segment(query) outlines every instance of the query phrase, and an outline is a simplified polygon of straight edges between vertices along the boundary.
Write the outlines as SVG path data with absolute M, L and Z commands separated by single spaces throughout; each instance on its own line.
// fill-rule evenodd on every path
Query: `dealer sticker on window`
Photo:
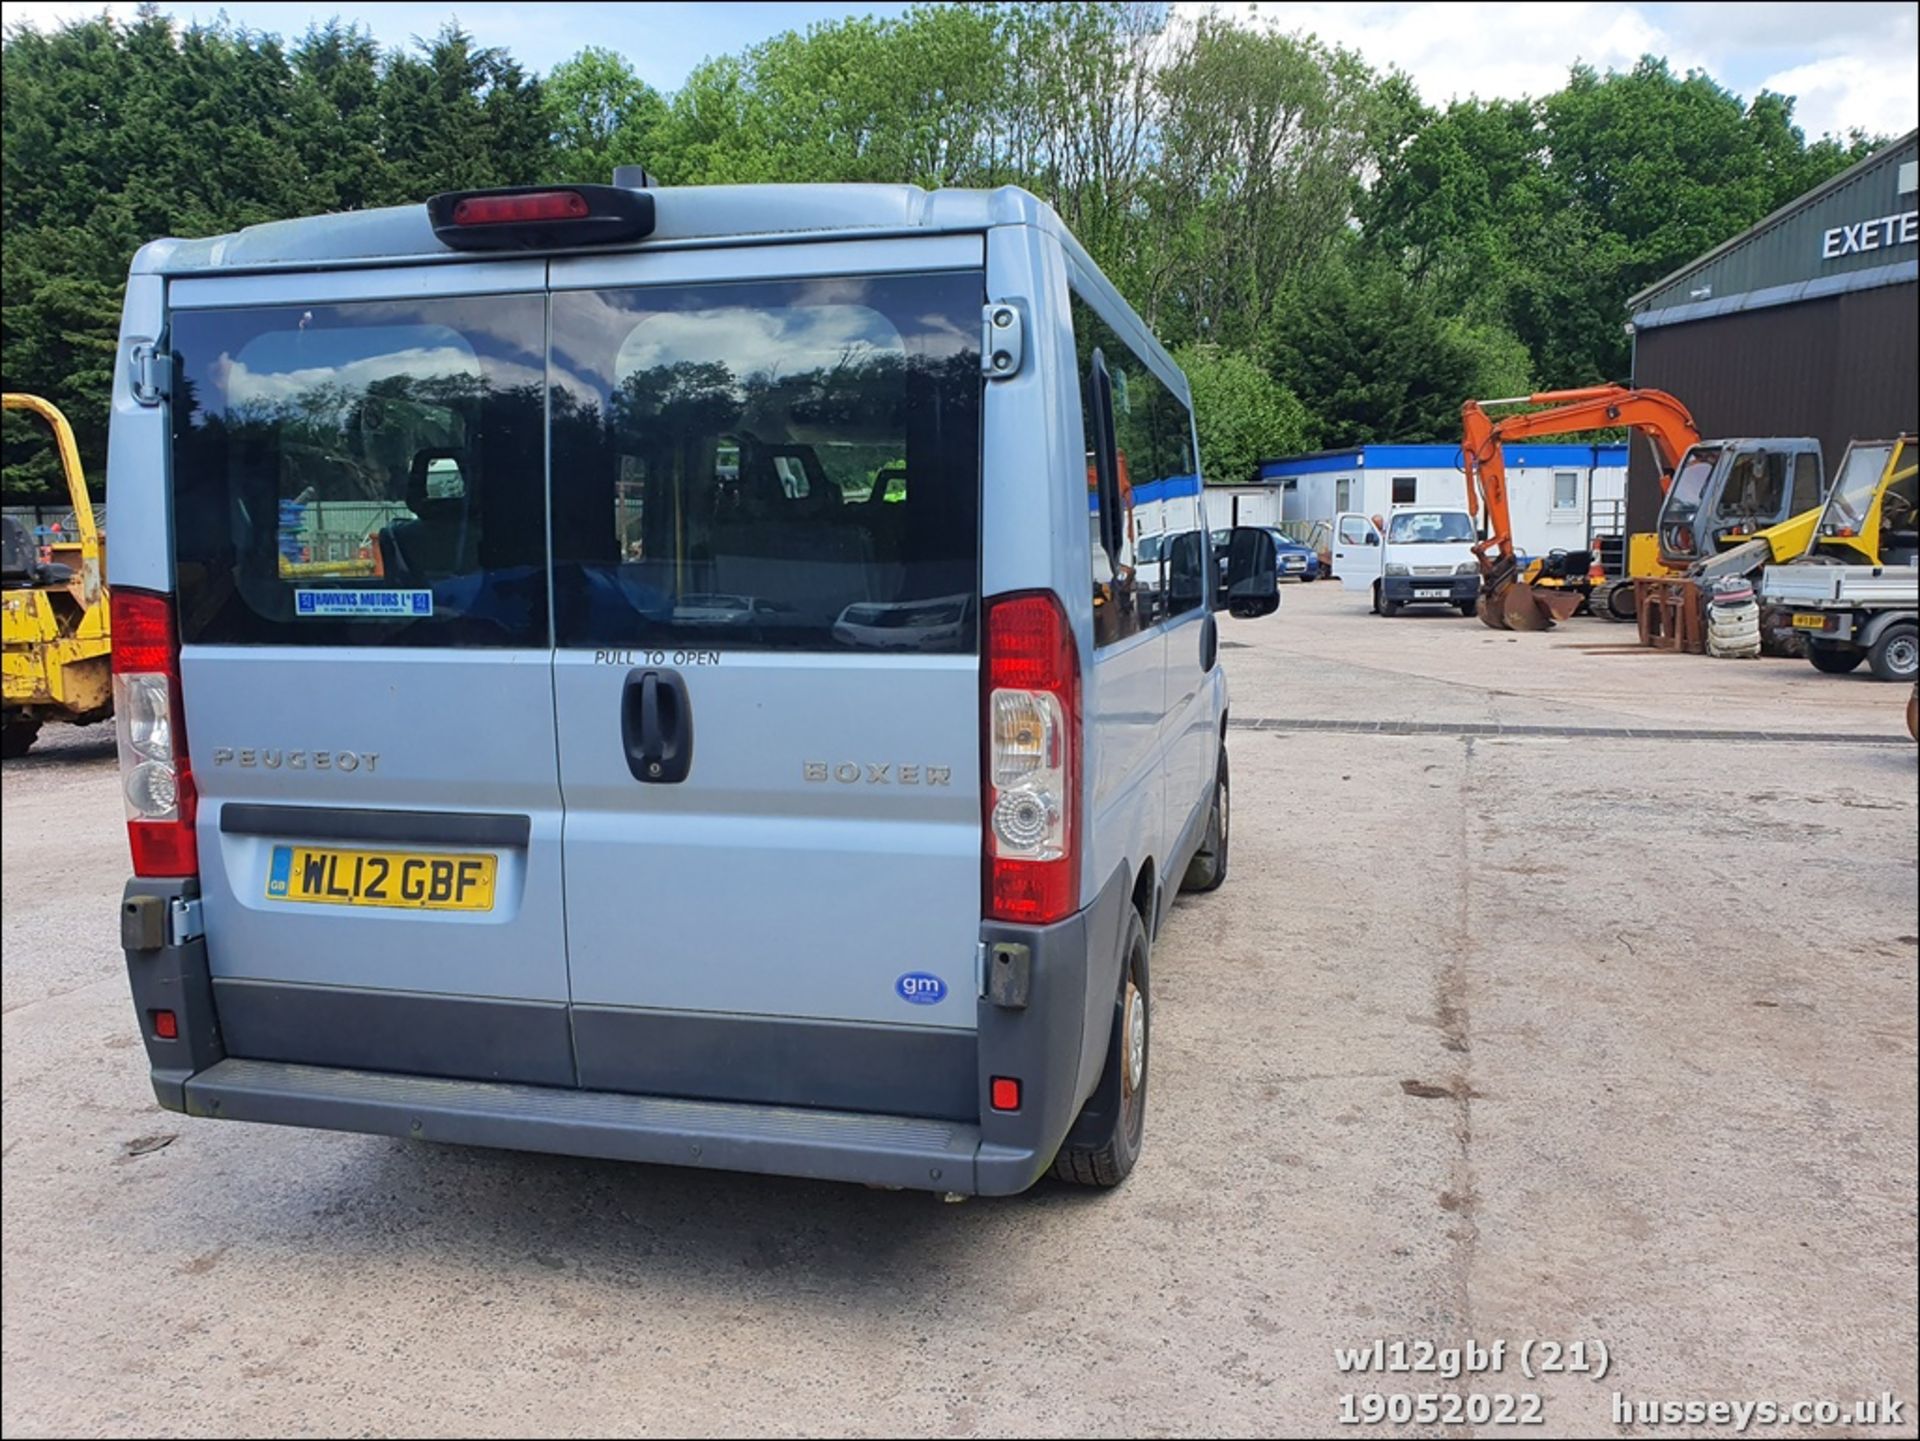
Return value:
M 295 589 L 296 614 L 301 617 L 375 616 L 403 617 L 427 617 L 433 615 L 433 591 L 424 589 L 326 589 Z

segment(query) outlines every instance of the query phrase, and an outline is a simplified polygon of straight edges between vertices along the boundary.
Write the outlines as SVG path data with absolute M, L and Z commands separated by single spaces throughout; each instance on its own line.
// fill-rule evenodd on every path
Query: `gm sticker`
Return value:
M 934 975 L 921 972 L 911 972 L 901 976 L 896 982 L 896 991 L 904 1000 L 917 1005 L 932 1005 L 941 1002 L 947 994 L 947 987 L 944 981 Z
M 433 613 L 433 591 L 423 589 L 326 589 L 295 589 L 296 614 L 301 617 L 376 616 L 403 618 L 430 617 Z

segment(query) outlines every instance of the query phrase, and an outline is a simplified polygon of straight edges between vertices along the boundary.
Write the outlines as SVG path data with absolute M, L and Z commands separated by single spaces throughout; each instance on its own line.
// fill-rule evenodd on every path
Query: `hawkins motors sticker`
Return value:
M 294 592 L 297 617 L 316 618 L 382 616 L 396 618 L 430 617 L 433 613 L 433 592 L 425 589 L 298 589 Z

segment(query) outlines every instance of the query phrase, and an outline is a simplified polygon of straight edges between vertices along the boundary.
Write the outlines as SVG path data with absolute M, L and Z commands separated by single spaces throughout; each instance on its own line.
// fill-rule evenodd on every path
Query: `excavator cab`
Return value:
M 1806 558 L 1870 565 L 1915 564 L 1920 552 L 1920 445 L 1913 434 L 1904 434 L 1891 440 L 1852 441 L 1837 470 L 1834 484 L 1807 541 Z
M 1748 542 L 1761 532 L 1819 506 L 1825 489 L 1820 442 L 1810 437 L 1720 440 L 1692 445 L 1681 458 L 1662 504 L 1656 527 L 1661 563 L 1680 573 L 1699 562 Z

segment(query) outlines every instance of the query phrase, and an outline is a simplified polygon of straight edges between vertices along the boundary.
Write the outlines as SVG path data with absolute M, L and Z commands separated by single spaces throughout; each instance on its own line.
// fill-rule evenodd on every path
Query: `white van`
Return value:
M 655 191 L 622 183 L 440 195 L 426 205 L 274 223 L 210 240 L 152 242 L 133 261 L 115 372 L 109 472 L 117 711 L 134 868 L 121 915 L 132 990 L 161 1105 L 203 1116 L 971 1193 L 1017 1193 L 1047 1172 L 1103 1186 L 1125 1177 L 1140 1147 L 1149 1061 L 1149 954 L 1176 890 L 1217 887 L 1228 866 L 1227 716 L 1199 495 L 1168 486 L 1151 560 L 1136 548 L 1135 489 L 1200 472 L 1185 379 L 1048 208 L 1021 190 L 931 193 L 903 186 L 773 186 Z M 1236 538 L 1232 609 L 1262 615 L 1278 604 L 1272 542 L 1250 531 Z
M 1480 590 L 1480 572 L 1472 547 L 1479 538 L 1472 516 L 1464 509 L 1413 506 L 1393 508 L 1385 519 L 1384 533 L 1365 515 L 1348 511 L 1335 516 L 1331 550 L 1334 570 L 1345 589 L 1368 594 L 1375 614 L 1394 617 L 1407 605 L 1450 605 L 1466 616 L 1474 615 Z

